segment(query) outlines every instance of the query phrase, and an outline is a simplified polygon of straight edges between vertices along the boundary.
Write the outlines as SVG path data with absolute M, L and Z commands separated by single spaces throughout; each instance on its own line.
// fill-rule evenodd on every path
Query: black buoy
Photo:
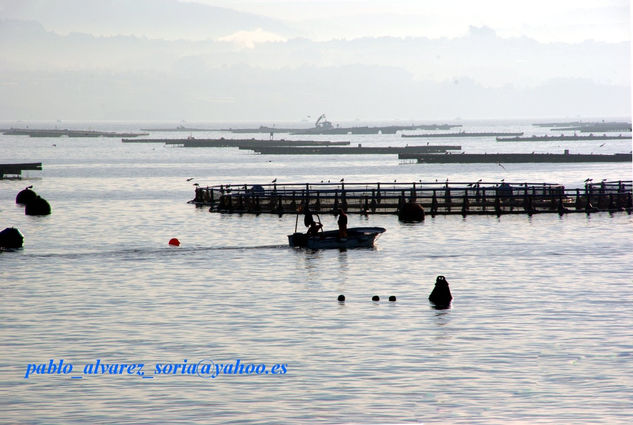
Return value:
M 435 286 L 429 297 L 430 302 L 434 304 L 436 309 L 444 309 L 449 308 L 452 298 L 453 298 L 449 288 L 449 285 L 444 276 L 437 276 Z
M 372 297 L 372 301 L 376 302 L 380 301 L 380 297 L 378 295 L 375 295 Z
M 12 228 L 6 228 L 0 232 L 0 248 L 12 249 L 21 248 L 23 245 L 23 236 L 19 230 L 15 228 L 11 227 Z
M 344 302 L 345 300 L 345 296 L 342 294 L 338 296 L 338 301 L 340 302 Z
M 425 217 L 425 213 L 424 208 L 420 205 L 414 202 L 408 202 L 401 207 L 398 213 L 398 217 L 400 221 L 409 222 L 418 222 L 423 221 Z
M 25 215 L 47 215 L 51 214 L 51 208 L 49 203 L 44 199 L 39 196 L 37 196 L 27 203 L 25 207 Z
M 16 197 L 16 203 L 19 204 L 26 204 L 37 197 L 37 194 L 32 190 L 31 190 L 33 186 L 32 185 L 27 187 L 18 193 Z
M 396 301 L 396 297 L 392 295 L 390 297 L 389 295 L 389 300 L 390 302 L 394 302 Z

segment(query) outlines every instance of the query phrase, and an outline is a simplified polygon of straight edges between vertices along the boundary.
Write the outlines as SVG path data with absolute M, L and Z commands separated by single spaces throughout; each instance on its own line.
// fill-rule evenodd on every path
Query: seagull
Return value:
M 344 182 L 344 178 L 343 177 L 340 181 L 340 182 Z
M 196 187 L 200 185 L 198 183 L 194 183 L 193 186 L 197 186 Z
M 603 147 L 605 144 L 606 143 L 602 143 L 599 147 Z
M 505 170 L 505 167 L 500 163 L 497 164 Z
M 591 181 L 594 179 L 588 178 L 584 181 L 586 183 Z
M 189 178 L 185 180 L 188 182 L 192 180 L 193 180 L 193 178 Z
M 276 183 L 277 182 L 277 178 L 276 178 L 272 180 L 272 183 Z

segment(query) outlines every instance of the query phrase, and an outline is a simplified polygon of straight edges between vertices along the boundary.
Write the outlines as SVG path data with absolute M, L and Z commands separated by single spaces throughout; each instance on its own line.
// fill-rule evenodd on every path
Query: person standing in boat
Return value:
M 343 209 L 339 208 L 337 212 L 338 217 L 337 224 L 338 222 L 339 232 L 339 238 L 347 238 L 347 228 L 348 218 L 346 214 Z

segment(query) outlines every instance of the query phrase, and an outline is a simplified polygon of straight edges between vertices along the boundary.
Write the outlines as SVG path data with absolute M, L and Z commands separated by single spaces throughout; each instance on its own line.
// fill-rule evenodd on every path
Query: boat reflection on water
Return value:
M 310 235 L 303 233 L 296 232 L 288 237 L 290 247 L 317 249 L 356 248 L 367 247 L 373 247 L 375 240 L 387 229 L 380 227 L 357 227 L 347 229 L 347 238 L 339 238 L 339 234 L 338 230 L 326 231 L 320 232 L 316 235 Z

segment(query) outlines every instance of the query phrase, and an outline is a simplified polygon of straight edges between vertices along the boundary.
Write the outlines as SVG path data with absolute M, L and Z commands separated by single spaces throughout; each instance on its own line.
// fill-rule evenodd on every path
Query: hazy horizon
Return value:
M 386 3 L 373 0 L 324 1 L 242 0 L 235 1 L 119 0 L 62 0 L 55 2 L 0 0 L 0 121 L 32 120 L 41 121 L 301 122 L 324 113 L 335 122 L 466 120 L 616 117 L 631 116 L 630 56 L 630 7 L 627 1 L 589 2 L 505 2 L 487 0 L 473 4 L 464 1 L 418 2 L 402 0 Z

